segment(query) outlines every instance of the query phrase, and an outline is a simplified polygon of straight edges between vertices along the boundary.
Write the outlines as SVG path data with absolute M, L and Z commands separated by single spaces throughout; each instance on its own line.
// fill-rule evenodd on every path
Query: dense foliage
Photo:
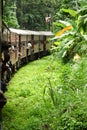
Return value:
M 56 2 L 52 0 L 47 0 L 41 1 L 43 0 L 37 0 L 37 2 L 33 0 L 32 1 L 30 0 L 12 0 L 14 1 L 8 0 L 4 0 L 4 9 L 3 13 L 4 17 L 5 20 L 10 27 L 14 27 L 15 24 L 18 27 L 20 26 L 21 29 L 25 29 L 38 30 L 49 30 L 51 25 L 51 22 L 47 23 L 46 22 L 45 18 L 50 16 L 50 17 L 54 14 L 55 10 Z M 9 15 L 9 11 L 11 15 L 12 14 L 14 13 L 13 17 L 10 17 Z M 16 21 L 14 22 L 13 21 L 13 19 L 16 19 Z M 13 26 L 11 23 L 14 23 L 14 24 Z M 12 22 L 10 23 L 8 22 Z M 19 26 L 18 25 L 19 23 Z
M 66 14 L 68 13 L 65 13 L 60 9 L 65 8 L 78 10 L 76 9 L 79 8 L 79 4 L 78 4 L 77 0 L 75 1 L 73 0 L 72 1 L 68 0 L 37 0 L 37 2 L 33 0 L 32 1 L 30 0 L 3 0 L 3 7 L 4 5 L 3 9 L 4 9 L 3 13 L 3 17 L 5 21 L 8 25 L 10 27 L 20 28 L 19 27 L 22 29 L 39 30 L 49 30 L 51 29 L 52 31 L 53 22 L 55 22 L 60 19 L 61 19 L 65 20 L 64 19 L 70 18 L 72 17 Z M 45 18 L 50 16 L 51 17 L 51 21 L 47 23 L 46 22 Z M 79 1 L 81 0 L 78 0 Z M 69 17 L 66 17 L 67 16 Z
M 53 39 L 54 43 L 53 41 L 54 46 L 56 42 L 56 46 L 53 50 L 55 55 L 55 57 L 57 57 L 63 60 L 64 63 L 70 61 L 68 60 L 72 60 L 76 54 L 79 54 L 79 56 L 87 56 L 87 50 L 86 52 L 87 44 L 87 37 L 86 39 L 87 35 L 87 6 L 82 6 L 78 11 L 67 9 L 63 9 L 62 12 L 63 10 L 66 14 L 66 12 L 73 17 L 75 18 L 73 19 L 68 19 L 67 21 L 59 20 L 57 24 L 57 26 L 61 27 L 62 28 L 64 29 L 62 30 L 58 33 L 57 32 L 57 37 L 55 34 L 55 37 Z M 72 26 L 70 27 L 73 27 L 69 30 L 68 31 L 68 27 Z M 65 29 L 65 32 L 62 31 Z
M 11 0 L 5 0 L 6 4 L 3 6 L 5 6 L 4 10 L 8 10 L 4 12 L 4 18 L 10 27 L 14 27 L 37 30 L 46 30 L 50 27 L 48 23 L 46 26 L 45 20 L 45 16 L 51 15 L 54 32 L 58 32 L 59 30 L 64 29 L 58 33 L 56 33 L 55 37 L 51 39 L 53 45 L 51 50 L 52 54 L 51 56 L 35 61 L 20 69 L 14 76 L 9 84 L 8 91 L 5 95 L 8 97 L 8 101 L 6 105 L 3 110 L 3 116 L 4 114 L 3 122 L 3 126 L 4 130 L 45 130 L 87 130 L 87 57 L 87 9 L 86 4 L 87 6 L 87 0 L 78 0 L 74 1 L 66 0 L 43 0 L 45 1 L 40 0 L 36 1 L 24 0 L 15 1 L 11 2 Z M 12 17 L 15 17 L 9 20 L 7 19 L 12 15 L 9 15 L 9 11 L 13 13 Z M 67 28 L 67 26 L 73 27 L 69 31 Z M 12 3 L 13 10 L 9 7 Z M 14 19 L 14 25 L 11 24 Z M 14 13 L 14 7 L 15 5 L 15 13 Z M 76 55 L 78 58 L 74 59 Z
M 19 28 L 18 20 L 16 16 L 16 7 L 17 9 L 15 2 L 13 3 L 12 1 L 8 0 L 4 1 L 3 2 L 3 18 L 6 23 L 9 27 Z

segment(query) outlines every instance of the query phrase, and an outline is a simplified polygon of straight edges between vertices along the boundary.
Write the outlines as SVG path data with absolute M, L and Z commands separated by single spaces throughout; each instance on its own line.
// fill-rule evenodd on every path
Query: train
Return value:
M 2 67 L 1 70 L 1 81 L 5 82 L 6 84 L 11 78 L 12 74 L 25 64 L 26 64 L 30 61 L 40 58 L 45 55 L 49 54 L 49 50 L 51 45 L 49 42 L 48 38 L 54 34 L 50 31 L 37 31 L 25 30 L 10 28 L 9 29 L 3 21 L 2 22 L 2 39 L 1 56 Z M 2 90 L 5 91 L 7 90 Z
M 7 85 L 9 81 L 10 81 L 12 76 L 19 68 L 28 63 L 31 61 L 32 61 L 47 55 L 49 54 L 49 50 L 51 46 L 50 41 L 49 43 L 49 38 L 53 36 L 53 33 L 50 31 L 38 31 L 26 30 L 11 28 L 9 28 L 3 20 L 2 18 L 3 6 L 3 0 L 0 0 L 0 121 L 1 119 L 1 110 L 5 104 L 6 104 L 7 100 L 4 94 L 7 90 Z
M 49 50 L 51 45 L 49 42 L 48 38 L 54 34 L 50 31 L 39 31 L 23 30 L 19 29 L 9 28 L 3 23 L 3 27 L 2 40 L 3 38 L 2 45 L 1 53 L 2 57 L 1 59 L 2 61 L 2 72 L 1 77 L 3 81 L 8 82 L 10 80 L 11 76 L 11 74 L 18 70 L 19 68 L 25 64 L 26 64 L 30 61 L 40 58 L 45 55 L 49 54 Z

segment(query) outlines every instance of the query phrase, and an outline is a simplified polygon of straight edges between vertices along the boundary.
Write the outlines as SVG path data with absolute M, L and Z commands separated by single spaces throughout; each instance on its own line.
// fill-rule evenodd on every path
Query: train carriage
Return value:
M 47 39 L 52 35 L 53 35 L 52 32 L 38 31 L 23 30 L 17 29 L 11 29 L 13 28 L 10 29 L 11 33 L 12 33 L 16 35 L 17 35 L 19 41 L 18 42 L 19 50 L 18 48 L 19 58 L 23 63 L 27 61 L 32 60 L 36 58 L 40 57 L 44 55 L 46 55 L 46 53 L 47 53 L 50 46 L 50 45 Z
M 20 30 L 16 29 L 14 29 L 10 28 L 11 34 L 11 43 L 12 47 L 11 52 L 11 58 L 12 64 L 15 68 L 13 69 L 17 69 L 21 66 L 21 62 L 26 56 L 26 35 L 22 35 L 22 31 L 20 34 Z
M 11 32 L 11 46 L 9 50 L 10 55 L 10 59 L 13 65 L 15 65 L 18 60 L 18 48 L 19 38 L 17 34 Z
M 10 62 L 12 67 L 12 72 L 14 72 L 24 64 L 30 61 L 41 57 L 45 55 L 47 55 L 48 51 L 50 47 L 50 43 L 48 42 L 48 38 L 54 34 L 52 32 L 40 31 L 36 31 L 26 30 L 16 29 L 10 28 L 10 29 L 6 26 L 4 22 L 3 21 L 2 36 L 4 40 L 3 39 L 2 50 L 2 59 L 5 59 L 3 58 L 8 56 L 7 55 L 9 56 L 10 54 L 10 58 L 8 57 L 7 59 L 9 60 L 4 64 L 8 64 L 8 62 Z M 4 76 L 2 76 L 4 80 L 5 78 L 6 80 L 6 74 L 3 73 Z M 3 52 L 4 54 L 5 56 L 3 56 Z M 8 72 L 6 71 L 5 71 L 6 73 Z
M 7 80 L 7 76 L 10 80 L 11 74 L 9 70 L 9 66 L 8 63 L 10 60 L 10 56 L 9 49 L 11 46 L 11 36 L 10 38 L 11 34 L 10 36 L 10 31 L 6 24 L 2 21 L 2 40 L 1 44 L 2 42 L 1 47 L 1 60 L 2 64 L 1 73 L 1 80 L 5 82 Z

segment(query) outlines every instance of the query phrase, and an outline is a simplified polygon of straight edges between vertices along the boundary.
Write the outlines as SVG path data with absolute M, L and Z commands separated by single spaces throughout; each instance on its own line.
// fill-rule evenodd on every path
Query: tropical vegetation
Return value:
M 15 15 L 11 15 L 15 18 L 11 19 L 10 23 L 8 23 L 8 18 L 11 16 L 7 14 L 5 10 L 3 17 L 5 21 L 9 27 L 15 27 L 24 29 L 43 30 L 47 30 L 51 29 L 49 25 L 52 24 L 52 29 L 55 35 L 54 37 L 49 40 L 52 46 L 50 51 L 51 55 L 30 63 L 22 68 L 13 76 L 11 81 L 10 81 L 8 86 L 8 90 L 6 94 L 8 101 L 6 105 L 3 110 L 3 126 L 4 130 L 63 130 L 87 130 L 87 5 L 87 0 L 50 0 L 52 1 L 47 0 L 43 1 L 41 0 L 37 0 L 37 2 L 28 0 L 18 1 L 14 0 L 11 4 L 10 0 L 3 0 L 5 1 L 4 5 L 5 6 L 4 11 L 5 9 L 12 11 L 12 8 L 8 8 L 7 9 L 8 5 L 14 4 L 16 8 Z M 46 13 L 50 14 L 52 20 L 50 24 L 48 22 L 47 25 L 44 21 Z M 11 24 L 13 19 L 15 19 L 14 25 Z M 5 3 L 8 1 L 9 1 L 6 5 Z

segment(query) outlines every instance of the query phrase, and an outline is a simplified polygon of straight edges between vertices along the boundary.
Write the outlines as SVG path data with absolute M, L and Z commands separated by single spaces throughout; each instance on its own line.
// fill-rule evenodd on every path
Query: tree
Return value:
M 45 19 L 46 16 L 51 15 L 52 18 L 54 12 L 55 8 L 54 8 L 56 4 L 55 1 L 56 0 L 52 1 L 54 0 L 47 0 L 43 1 L 41 0 L 37 0 L 37 2 L 33 0 L 34 1 L 28 0 L 18 0 L 17 3 L 17 14 L 18 20 L 20 24 L 20 27 L 23 28 L 33 30 L 47 30 L 47 28 L 49 25 L 50 24 L 46 24 Z
M 9 27 L 19 28 L 18 19 L 17 21 L 16 13 L 16 9 L 17 9 L 16 5 L 16 1 L 6 0 L 4 0 L 3 4 L 4 3 L 3 7 L 4 5 L 3 12 L 3 18 L 6 23 Z
M 61 57 L 59 58 L 63 59 L 64 62 L 66 62 L 72 59 L 77 52 L 80 56 L 87 55 L 87 43 L 86 45 L 87 41 L 87 7 L 81 6 L 79 10 L 75 12 L 75 10 L 65 9 L 63 9 L 63 11 L 68 13 L 72 15 L 73 17 L 74 15 L 74 19 L 66 21 L 59 20 L 58 24 L 56 25 L 63 27 L 64 27 L 64 23 L 67 27 L 67 24 L 71 26 L 72 26 L 72 30 L 69 31 L 69 32 L 61 33 L 61 36 L 59 35 L 58 37 L 53 38 L 56 39 L 60 44 L 59 46 L 58 44 L 56 56 Z M 60 34 L 60 32 L 62 32 L 62 30 L 61 30 L 58 34 Z M 68 28 L 64 28 L 63 30 L 66 29 Z

